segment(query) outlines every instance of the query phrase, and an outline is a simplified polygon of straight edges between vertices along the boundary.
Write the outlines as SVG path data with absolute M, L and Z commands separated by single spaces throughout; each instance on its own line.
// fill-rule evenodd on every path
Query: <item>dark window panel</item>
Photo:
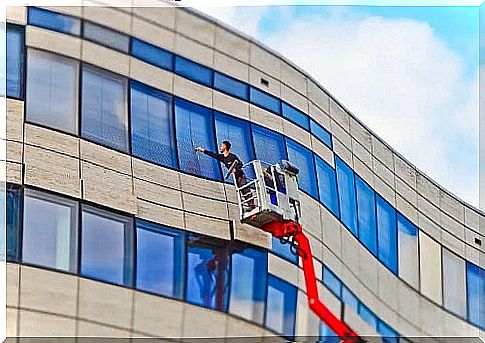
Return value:
M 320 202 L 334 215 L 338 218 L 340 217 L 337 189 L 336 174 L 334 169 L 323 160 L 323 159 L 316 155 L 315 155 L 316 169 L 317 171 L 318 185 Z
M 24 66 L 24 42 L 25 32 L 24 28 L 20 26 L 7 24 L 6 29 L 6 93 L 8 97 L 23 98 Z
M 155 89 L 142 84 L 138 82 L 131 81 L 131 126 L 132 154 L 136 156 L 159 165 L 176 168 L 177 164 L 176 155 L 175 130 L 174 119 L 172 108 L 172 97 Z
M 299 172 L 297 176 L 299 188 L 306 192 L 314 198 L 318 198 L 318 193 L 316 177 L 314 160 L 312 151 L 290 139 L 287 138 L 286 141 L 288 157 L 289 161 L 296 165 L 299 170 Z
M 357 175 L 355 175 L 356 191 L 358 214 L 359 240 L 377 257 L 377 235 L 376 214 L 375 191 L 369 186 Z
M 284 243 L 281 242 L 280 239 L 273 236 L 272 239 L 272 250 L 271 250 L 274 254 L 295 264 L 298 264 L 298 257 L 295 253 L 290 250 L 291 244 L 290 242 Z M 293 251 L 295 251 L 294 248 Z
M 354 173 L 352 169 L 343 162 L 340 158 L 336 157 L 335 159 L 338 189 L 340 210 L 341 220 L 346 226 L 356 237 L 358 236 L 357 221 L 356 194 L 354 180 Z
M 136 240 L 137 248 L 136 288 L 158 294 L 174 298 L 181 299 L 183 295 L 183 276 L 185 252 L 185 247 L 184 232 L 177 230 L 168 228 L 141 220 L 136 220 L 136 227 L 137 236 Z
M 324 322 L 320 322 L 319 333 L 319 338 L 318 343 L 337 343 L 341 342 L 340 338 L 337 336 L 335 332 L 328 327 Z
M 376 316 L 368 307 L 361 303 L 359 303 L 359 307 L 358 312 L 359 316 L 371 327 L 375 329 L 377 329 L 377 325 L 378 319 Z
M 284 102 L 282 102 L 282 116 L 294 123 L 307 130 L 309 130 L 309 117 L 304 113 L 290 105 Z
M 338 277 L 329 269 L 325 266 L 323 268 L 323 282 L 326 287 L 339 299 L 343 298 L 342 297 L 342 284 Z
M 295 321 L 296 315 L 296 306 L 297 288 L 289 283 L 272 275 L 269 275 L 268 280 L 268 289 L 266 311 L 266 327 L 267 327 L 281 334 L 286 337 L 290 338 L 294 336 Z
M 332 135 L 324 128 L 314 120 L 310 118 L 310 131 L 321 141 L 331 149 L 332 149 Z
M 214 88 L 222 92 L 247 101 L 249 100 L 249 86 L 245 83 L 223 74 L 218 72 L 214 72 Z
M 79 19 L 66 15 L 34 7 L 28 7 L 28 24 L 41 27 L 52 30 L 64 33 L 75 35 L 79 35 L 80 33 L 81 22 Z
M 253 87 L 250 87 L 250 102 L 257 105 L 262 108 L 277 114 L 281 114 L 281 100 L 263 91 Z
M 358 299 L 346 286 L 342 284 L 342 299 L 341 299 L 344 304 L 356 312 L 358 311 L 359 300 Z
M 255 148 L 256 158 L 266 163 L 273 164 L 278 163 L 282 160 L 287 159 L 285 145 L 284 136 L 280 134 L 260 126 L 252 124 L 252 128 L 253 138 Z
M 84 21 L 83 24 L 83 36 L 87 39 L 125 53 L 129 53 L 129 42 L 130 38 L 126 35 L 112 30 L 103 26 L 95 24 L 90 22 Z
M 485 330 L 485 270 L 474 264 L 469 262 L 466 263 L 467 281 L 467 303 L 468 321 L 484 330 Z
M 382 337 L 382 339 L 383 343 L 398 343 L 399 341 L 399 334 L 387 324 L 380 320 L 379 319 L 377 327 L 377 331 Z
M 204 154 L 195 151 L 196 146 L 201 146 L 208 150 L 216 151 L 215 140 L 215 134 L 213 124 L 213 115 L 212 110 L 176 97 L 175 102 L 175 110 L 176 132 L 177 143 L 179 163 L 180 169 L 191 174 L 202 176 L 212 179 L 221 180 L 221 173 L 218 161 Z
M 201 84 L 211 87 L 213 79 L 213 71 L 209 68 L 195 62 L 189 60 L 180 56 L 175 56 L 175 73 L 176 73 L 186 78 Z
M 137 58 L 146 62 L 167 70 L 173 70 L 173 66 L 174 56 L 173 54 L 163 49 L 148 43 L 135 38 L 131 38 L 131 55 Z
M 398 263 L 397 234 L 396 211 L 391 205 L 380 196 L 376 194 L 377 216 L 378 240 L 378 257 L 381 262 L 390 269 L 396 276 L 398 272 Z
M 7 184 L 6 193 L 1 193 L 6 195 L 6 202 L 3 203 L 6 205 L 6 212 L 1 211 L 6 214 L 6 246 L 7 250 L 6 253 L 7 261 L 17 262 L 19 261 L 20 239 L 20 228 L 21 220 L 20 216 L 21 212 L 21 203 L 20 188 L 16 186 Z

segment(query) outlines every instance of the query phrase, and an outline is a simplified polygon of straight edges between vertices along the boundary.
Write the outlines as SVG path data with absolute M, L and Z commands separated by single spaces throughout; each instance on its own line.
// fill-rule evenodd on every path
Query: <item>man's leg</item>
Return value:
M 241 187 L 247 184 L 247 179 L 245 175 L 243 174 L 236 178 L 236 183 L 238 187 Z M 242 189 L 241 192 L 245 200 L 246 200 L 252 197 L 252 193 L 250 188 L 248 187 L 246 187 Z M 255 207 L 254 202 L 254 198 L 246 203 L 249 207 L 253 208 Z

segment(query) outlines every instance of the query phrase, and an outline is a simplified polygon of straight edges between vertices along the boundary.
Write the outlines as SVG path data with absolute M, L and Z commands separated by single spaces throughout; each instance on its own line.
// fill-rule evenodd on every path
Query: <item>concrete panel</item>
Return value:
M 283 119 L 279 116 L 251 104 L 250 107 L 250 120 L 255 123 L 273 130 L 280 133 L 283 133 Z
M 146 200 L 165 206 L 177 208 L 182 209 L 182 195 L 180 191 L 175 189 L 169 188 L 150 182 L 138 179 L 134 179 L 134 194 L 137 198 Z
M 419 193 L 429 201 L 437 206 L 439 206 L 440 199 L 439 194 L 440 196 L 440 189 L 430 180 L 424 175 L 420 173 L 417 173 L 417 189 L 418 193 Z
M 480 234 L 466 228 L 465 231 L 465 242 L 474 247 L 482 251 L 485 251 L 485 243 L 484 245 L 485 240 L 485 236 L 481 235 Z M 479 245 L 475 240 L 477 239 L 481 241 L 481 245 Z
M 264 72 L 261 71 L 250 66 L 249 71 L 249 83 L 254 86 L 276 97 L 281 97 L 281 84 L 279 80 L 265 73 L 267 71 L 263 68 Z M 261 81 L 263 79 L 268 81 L 268 85 L 263 85 Z
M 23 159 L 23 144 L 19 142 L 11 141 L 6 141 L 6 152 L 5 150 L 6 156 L 6 160 L 10 162 L 18 163 L 22 163 Z M 3 152 L 2 150 L 2 154 L 3 156 Z
M 20 274 L 20 306 L 24 308 L 60 314 L 73 317 L 76 315 L 77 306 L 76 305 L 78 293 L 78 278 L 75 276 L 57 272 L 49 271 L 37 268 L 22 266 Z
M 110 207 L 131 213 L 136 213 L 136 209 L 135 198 L 133 194 L 133 182 L 130 176 L 95 165 L 88 162 L 82 161 L 81 165 L 83 184 L 83 198 L 89 201 L 92 201 Z
M 155 204 L 139 199 L 137 201 L 137 217 L 155 222 L 161 224 L 177 228 L 184 229 L 184 218 L 183 211 L 177 210 L 163 206 Z
M 477 265 L 483 265 L 483 261 L 485 261 L 485 254 L 481 253 L 479 250 L 472 247 L 468 245 L 465 246 L 466 259 L 471 262 Z
M 6 16 L 7 22 L 12 23 L 23 25 L 26 25 L 27 19 L 27 14 L 26 7 L 22 6 L 7 6 L 6 9 Z
M 234 239 L 267 249 L 271 249 L 272 240 L 271 235 L 257 228 L 247 225 L 242 224 L 238 224 L 237 221 L 234 230 Z
M 430 334 L 434 336 L 444 336 L 445 334 L 443 327 L 444 320 L 441 310 L 429 301 L 427 299 L 421 298 L 419 307 L 420 327 L 427 331 Z
M 417 207 L 417 192 L 407 184 L 398 177 L 395 178 L 395 183 L 396 193 L 397 193 L 403 197 L 403 198 L 414 206 Z
M 171 6 L 164 6 L 158 1 L 150 2 L 146 0 L 133 0 L 133 11 L 134 17 L 139 17 L 152 22 L 158 25 L 173 29 L 175 24 L 175 13 L 177 9 Z M 149 7 L 142 7 L 144 6 L 151 6 Z
M 18 336 L 18 320 L 19 312 L 18 310 L 13 308 L 7 307 L 6 310 L 6 335 L 7 337 L 11 337 Z M 6 341 L 9 342 L 11 341 Z
M 368 169 L 372 168 L 372 157 L 371 153 L 367 150 L 358 142 L 354 139 L 352 137 L 351 144 L 352 151 L 355 157 L 356 157 L 365 164 Z
M 390 148 L 389 148 L 376 137 L 372 135 L 372 151 L 373 155 L 379 159 L 388 169 L 393 170 L 394 170 L 394 163 L 393 154 Z
M 334 168 L 335 167 L 334 162 L 334 158 L 333 151 L 318 139 L 315 136 L 311 135 L 311 143 L 312 147 L 311 150 L 321 157 L 325 162 Z
M 18 307 L 19 299 L 18 300 L 19 294 L 19 279 L 20 275 L 19 273 L 20 269 L 19 264 L 13 263 L 7 263 L 6 266 L 6 305 L 13 307 Z
M 106 168 L 114 170 L 128 175 L 132 174 L 131 162 L 131 158 L 129 155 L 121 153 L 97 144 L 92 143 L 87 141 L 81 140 L 80 143 L 80 151 L 81 159 L 92 163 L 100 165 Z
M 182 193 L 183 202 L 183 206 L 184 210 L 195 213 L 199 214 L 213 217 L 221 219 L 228 219 L 228 215 L 227 204 L 225 201 L 220 201 L 191 194 L 187 193 Z
M 280 77 L 280 59 L 261 47 L 251 42 L 250 47 L 250 65 L 268 74 L 277 79 L 281 78 Z
M 387 307 L 397 312 L 399 311 L 398 286 L 402 282 L 394 275 L 391 272 L 381 265 L 379 265 L 378 270 L 378 295 L 381 300 L 385 303 Z
M 463 203 L 462 203 L 442 190 L 440 190 L 440 200 L 439 205 L 441 210 L 448 214 L 460 223 L 464 223 L 464 213 L 465 211 Z
M 295 332 L 295 336 L 311 336 L 308 332 L 308 319 L 310 312 L 307 302 L 305 293 L 301 291 L 298 291 L 297 296 L 296 315 Z
M 374 174 L 371 169 L 358 158 L 354 155 L 353 158 L 353 168 L 357 175 L 361 177 L 364 180 L 372 187 L 374 186 Z
M 332 119 L 331 120 L 331 132 L 335 142 L 335 138 L 337 138 L 346 148 L 351 149 L 352 149 L 351 137 L 349 133 L 342 128 L 339 123 Z
M 139 332 L 147 334 L 156 337 L 181 337 L 182 333 L 183 311 L 183 303 L 180 301 L 167 299 L 157 296 L 147 294 L 140 292 L 135 292 L 133 319 L 133 330 Z M 167 314 L 170 313 L 170 320 L 167 320 Z
M 23 135 L 24 113 L 24 102 L 22 101 L 11 99 L 6 99 L 6 137 L 7 139 L 22 142 L 23 140 Z M 5 138 L 3 135 L 4 133 L 2 132 L 2 138 Z
M 131 31 L 131 17 L 127 12 L 123 11 L 118 8 L 112 8 L 105 6 L 86 6 L 83 10 L 83 18 L 87 19 L 94 22 L 108 27 L 129 35 L 130 35 Z
M 229 114 L 239 118 L 242 118 L 248 120 L 249 118 L 249 103 L 246 102 L 233 97 L 214 90 L 213 93 L 213 107 L 215 110 Z
M 306 95 L 307 91 L 306 86 L 307 81 L 305 76 L 290 65 L 284 62 L 285 61 L 280 61 L 280 78 L 283 83 L 289 86 L 302 95 Z
M 321 218 L 319 214 L 320 210 L 320 203 L 309 196 L 301 192 L 300 195 L 301 218 L 300 218 L 303 228 L 321 240 L 322 236 L 322 223 Z
M 243 62 L 247 63 L 249 62 L 250 48 L 250 42 L 219 26 L 215 30 L 215 48 L 222 52 L 229 53 L 235 58 Z
M 183 98 L 201 105 L 208 107 L 212 107 L 212 90 L 209 88 L 174 74 L 173 87 L 173 91 L 174 95 L 179 96 Z
M 464 258 L 466 253 L 465 250 L 465 243 L 446 231 L 442 231 L 441 234 L 441 244 L 458 255 Z
M 350 307 L 346 306 L 345 309 L 344 319 L 347 324 L 356 332 L 361 336 L 365 336 L 366 342 L 376 342 L 379 335 L 373 327 L 368 324 Z M 380 338 L 379 341 L 380 343 Z
M 129 76 L 129 70 L 130 56 L 124 54 L 106 47 L 87 41 L 83 41 L 82 48 L 82 60 L 84 61 L 111 71 L 124 76 Z
M 176 31 L 194 39 L 205 45 L 211 47 L 214 45 L 215 33 L 215 26 L 213 23 L 206 20 L 198 17 L 182 9 L 180 9 L 175 12 L 175 31 Z
M 477 232 L 479 232 L 480 216 L 476 211 L 466 206 L 465 205 L 464 221 L 466 226 L 467 226 Z
M 128 330 L 124 330 L 109 326 L 82 320 L 79 320 L 78 323 L 77 336 L 86 337 L 110 337 L 118 339 L 129 338 L 133 334 Z
M 338 139 L 333 139 L 333 149 L 334 153 L 340 157 L 343 161 L 349 165 L 353 165 L 352 158 L 352 154 L 350 150 L 349 151 L 350 147 L 347 147 L 341 143 Z
M 222 73 L 226 74 L 242 81 L 247 82 L 249 81 L 249 66 L 246 64 L 236 60 L 232 54 L 229 56 L 223 53 L 214 50 L 214 68 L 218 71 Z M 225 50 L 226 53 L 230 51 L 232 50 Z
M 25 124 L 25 142 L 28 144 L 41 147 L 68 155 L 77 158 L 79 157 L 79 138 L 73 136 L 50 130 L 45 128 L 30 124 Z
M 140 19 L 136 17 L 133 17 L 133 26 L 131 31 L 131 35 L 135 37 L 159 47 L 163 48 L 170 51 L 174 50 L 175 35 L 173 32 L 166 28 L 143 19 Z M 155 7 L 149 8 L 144 7 L 142 8 L 134 8 L 135 11 L 145 10 L 154 11 L 158 12 L 164 8 L 159 7 Z
M 383 164 L 380 160 L 373 156 L 372 157 L 372 169 L 375 174 L 380 178 L 389 186 L 392 188 L 395 188 L 395 177 L 394 173 Z
M 441 273 L 441 249 L 439 244 L 421 231 L 419 232 L 420 254 L 420 273 L 421 293 L 439 304 L 442 302 Z M 429 316 L 429 312 L 421 312 L 424 313 Z
M 76 17 L 81 17 L 82 15 L 82 7 L 80 6 L 39 6 L 41 7 L 58 13 L 65 14 Z M 72 4 L 77 5 L 81 5 L 81 1 L 80 0 L 77 4 L 74 0 Z
M 24 155 L 25 171 L 25 184 L 36 186 L 61 193 L 76 197 L 80 197 L 80 187 L 79 164 L 77 159 L 43 149 L 28 145 L 25 145 Z
M 209 180 L 185 174 L 180 174 L 181 188 L 183 192 L 195 194 L 213 199 L 225 201 L 226 200 L 225 196 L 224 187 L 224 183 Z
M 359 252 L 361 248 L 360 244 L 357 240 L 347 229 L 342 227 L 341 232 L 342 239 L 341 245 L 342 243 L 342 262 L 347 266 L 355 273 L 359 273 L 360 257 L 361 259 Z
M 329 131 L 330 131 L 331 123 L 330 125 L 331 120 L 329 115 L 318 107 L 317 105 L 310 101 L 308 102 L 309 112 L 309 116 L 322 126 Z
M 286 120 L 283 120 L 283 130 L 286 136 L 296 141 L 309 149 L 311 149 L 311 137 L 310 133 L 304 130 L 298 126 Z
M 131 57 L 130 63 L 131 63 L 130 73 L 130 77 L 133 79 L 141 82 L 168 93 L 173 93 L 173 82 L 174 74 L 165 70 L 159 68 L 152 65 L 139 60 L 135 58 Z
M 19 310 L 19 336 L 24 337 L 29 337 L 48 336 L 52 337 L 67 336 L 75 336 L 76 320 L 72 318 L 65 317 L 44 313 L 25 310 Z
M 417 198 L 418 208 L 419 211 L 427 216 L 437 223 L 441 222 L 440 221 L 440 213 L 441 211 L 434 205 L 435 204 L 430 202 L 425 198 L 418 194 Z
M 358 263 L 359 273 L 357 274 L 361 281 L 365 285 L 372 290 L 377 293 L 381 289 L 378 287 L 384 287 L 382 284 L 382 280 L 380 280 L 380 273 L 383 267 L 375 257 L 368 251 L 362 247 L 359 247 L 355 253 L 358 259 Z
M 183 336 L 185 338 L 194 337 L 192 338 L 224 337 L 226 330 L 226 323 L 228 316 L 219 312 L 195 306 L 186 303 L 184 306 L 184 313 Z
M 39 28 L 40 27 L 26 26 L 25 41 L 26 46 L 36 48 L 47 50 L 56 53 L 73 58 L 80 59 L 81 55 L 81 39 L 79 38 L 64 34 L 59 33 L 45 29 Z
M 238 201 L 236 191 L 234 185 L 230 184 L 224 183 L 224 188 L 226 199 L 227 202 L 231 204 L 238 204 Z
M 268 272 L 275 276 L 276 276 L 288 282 L 297 287 L 298 286 L 298 282 L 299 268 L 295 265 L 273 254 L 268 254 Z
M 133 290 L 96 281 L 80 278 L 79 281 L 79 309 L 78 315 L 80 319 L 84 319 L 128 329 L 131 327 L 133 303 Z
M 159 184 L 166 187 L 170 187 L 176 189 L 181 189 L 180 182 L 179 174 L 169 169 L 146 162 L 136 158 L 132 158 L 133 172 L 134 177 L 140 179 L 146 180 L 155 183 Z
M 322 238 L 324 243 L 336 256 L 340 257 L 342 252 L 341 239 L 341 227 L 338 220 L 325 208 L 321 208 L 321 212 L 322 232 Z
M 20 184 L 22 184 L 23 180 L 22 179 L 22 165 L 17 163 L 7 162 L 6 161 L 5 167 L 0 168 L 1 170 L 6 172 L 6 176 L 2 174 L 2 178 L 9 182 Z
M 456 237 L 462 240 L 465 240 L 465 227 L 443 212 L 440 212 L 440 223 L 441 227 L 452 234 Z
M 229 222 L 224 220 L 202 216 L 192 213 L 184 212 L 185 224 L 185 228 L 190 231 L 224 239 L 229 240 L 230 238 L 230 233 Z
M 371 150 L 372 152 L 372 134 L 362 125 L 355 119 L 351 116 L 349 119 L 349 124 L 350 132 L 351 136 L 357 140 L 364 148 L 370 152 Z
M 417 226 L 418 226 L 418 210 L 412 205 L 402 197 L 398 194 L 396 194 L 396 207 L 398 211 Z
M 291 88 L 282 83 L 281 86 L 281 99 L 303 112 L 303 113 L 308 114 L 308 102 L 307 98 L 300 94 L 295 91 Z
M 402 282 L 398 282 L 396 292 L 397 290 L 397 300 L 399 304 L 398 312 L 402 318 L 404 318 L 415 326 L 419 326 L 419 317 L 416 312 L 419 308 L 419 304 L 420 296 L 418 292 L 414 290 L 409 286 Z
M 420 229 L 429 235 L 434 239 L 439 242 L 441 242 L 441 233 L 442 229 L 432 220 L 423 214 L 419 212 L 418 213 L 418 225 Z
M 411 187 L 416 190 L 417 184 L 417 174 L 416 169 L 412 166 L 406 161 L 397 155 L 394 155 L 394 168 L 395 174 L 399 177 Z
M 307 79 L 306 90 L 307 88 L 307 95 L 308 99 L 316 105 L 322 110 L 333 118 L 333 114 L 331 112 L 331 103 L 332 101 L 328 95 L 317 85 L 309 79 Z
M 201 44 L 186 37 L 176 33 L 174 43 L 174 52 L 187 58 L 193 61 L 209 67 L 213 67 L 213 50 L 204 45 Z
M 387 201 L 394 207 L 396 206 L 396 202 L 395 200 L 396 196 L 396 192 L 389 186 L 377 176 L 375 176 L 374 179 L 374 187 L 375 191 Z
M 263 337 L 263 329 L 259 326 L 248 323 L 248 322 L 231 317 L 228 316 L 227 319 L 226 326 L 225 337 L 228 337 L 228 341 L 231 341 L 233 337 L 235 341 L 239 338 L 247 337 L 251 340 L 256 339 Z M 241 338 L 241 343 L 243 340 Z

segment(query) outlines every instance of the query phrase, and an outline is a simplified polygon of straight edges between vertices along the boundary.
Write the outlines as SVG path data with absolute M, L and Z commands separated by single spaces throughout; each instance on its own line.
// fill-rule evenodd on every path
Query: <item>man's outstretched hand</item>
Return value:
M 198 148 L 197 146 L 195 150 L 198 152 L 203 152 L 205 149 L 204 148 L 199 146 Z

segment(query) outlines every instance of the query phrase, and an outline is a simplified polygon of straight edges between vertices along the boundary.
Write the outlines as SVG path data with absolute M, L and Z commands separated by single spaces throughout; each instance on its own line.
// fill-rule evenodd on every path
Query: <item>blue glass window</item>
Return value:
M 377 329 L 377 322 L 378 320 L 376 316 L 368 307 L 361 303 L 359 303 L 359 307 L 358 312 L 359 316 L 371 327 L 375 329 Z
M 282 135 L 270 130 L 257 125 L 252 124 L 252 129 L 254 146 L 255 148 L 256 158 L 264 162 L 271 164 L 279 163 L 282 159 L 283 160 L 287 159 L 286 155 L 286 151 L 284 138 Z
M 229 312 L 238 316 L 260 324 L 263 324 L 267 276 L 267 252 L 251 248 L 247 248 L 242 251 L 232 254 L 231 261 L 231 291 L 229 305 Z
M 296 287 L 272 275 L 269 275 L 268 284 L 268 289 L 266 311 L 266 327 L 275 331 L 287 337 L 293 337 L 294 333 L 295 320 L 296 316 L 296 305 L 297 291 Z
M 173 54 L 163 49 L 135 38 L 131 38 L 131 55 L 137 58 L 146 62 L 167 70 L 173 70 L 173 66 L 174 56 Z
M 175 168 L 177 166 L 175 140 L 174 120 L 172 110 L 172 97 L 166 94 L 140 83 L 131 81 L 131 123 L 132 151 L 133 155 L 154 163 L 161 165 Z
M 282 243 L 279 238 L 277 238 L 273 236 L 272 239 L 272 252 L 278 256 L 287 260 L 295 264 L 298 264 L 298 256 L 290 250 L 291 244 L 290 242 L 286 243 Z
M 339 205 L 338 198 L 336 177 L 335 170 L 323 160 L 323 159 L 316 155 L 315 154 L 316 169 L 317 173 L 319 194 L 320 202 L 328 209 L 329 209 L 338 219 L 340 215 L 339 210 Z
M 20 219 L 21 208 L 20 188 L 12 185 L 7 185 L 6 196 L 6 231 L 7 261 L 12 261 L 17 262 L 19 258 L 19 251 Z
M 129 147 L 128 130 L 128 122 L 127 79 L 116 75 L 112 73 L 88 66 L 84 66 L 82 78 L 82 136 L 93 141 L 121 151 L 128 151 Z
M 354 181 L 354 173 L 352 169 L 343 162 L 340 158 L 336 157 L 335 159 L 338 189 L 341 220 L 352 233 L 356 236 L 358 236 L 357 227 L 356 195 Z
M 203 147 L 208 150 L 215 151 L 215 136 L 213 124 L 213 117 L 212 110 L 176 97 L 175 102 L 176 134 L 179 162 L 180 169 L 189 173 L 219 180 L 221 179 L 221 173 L 218 161 L 204 154 L 195 152 L 195 148 L 199 146 Z
M 28 24 L 31 25 L 37 26 L 56 31 L 76 35 L 80 35 L 80 20 L 76 18 L 47 10 L 42 9 L 34 7 L 28 7 Z
M 381 262 L 390 269 L 396 276 L 398 272 L 398 262 L 397 235 L 396 210 L 391 205 L 380 196 L 376 194 L 377 216 L 378 240 L 378 257 Z
M 129 37 L 121 33 L 112 30 L 100 25 L 95 24 L 90 22 L 84 21 L 83 24 L 83 36 L 87 39 L 92 41 L 126 53 L 128 53 L 129 49 Z
M 118 215 L 102 210 L 87 206 L 83 206 L 82 215 L 81 250 L 81 275 L 96 279 L 127 286 L 132 286 L 133 276 L 133 262 L 134 256 L 132 219 L 124 216 Z
M 402 215 L 399 212 L 397 216 L 398 238 L 398 251 L 399 263 L 398 267 L 399 271 L 399 276 L 416 289 L 419 289 L 419 264 L 418 241 L 418 228 Z
M 310 119 L 310 129 L 311 133 L 315 135 L 320 141 L 326 145 L 331 149 L 332 149 L 332 137 L 330 133 L 313 119 Z
M 262 108 L 277 114 L 281 114 L 281 100 L 263 91 L 253 87 L 250 87 L 250 99 L 251 103 L 255 104 Z
M 344 304 L 350 308 L 352 308 L 356 313 L 358 310 L 359 301 L 358 299 L 346 286 L 342 284 L 342 297 L 341 299 Z
M 136 220 L 136 230 L 137 234 L 136 241 L 137 248 L 136 265 L 136 288 L 165 296 L 181 299 L 183 292 L 183 276 L 185 252 L 185 242 L 183 232 L 140 220 Z
M 40 124 L 77 135 L 78 131 L 78 102 L 79 94 L 78 90 L 79 86 L 79 61 L 54 54 L 34 49 L 28 49 L 28 59 L 26 97 L 26 118 L 28 121 Z
M 320 322 L 319 334 L 320 338 L 319 337 L 318 343 L 337 343 L 341 342 L 340 338 L 336 335 L 336 333 L 327 326 L 324 322 Z
M 294 141 L 287 138 L 286 141 L 288 156 L 289 161 L 290 161 L 298 167 L 299 171 L 297 176 L 299 188 L 301 189 L 313 197 L 318 199 L 318 193 L 315 169 L 314 161 L 312 152 L 310 150 Z
M 485 330 L 485 270 L 467 261 L 466 265 L 467 281 L 467 286 L 468 320 L 475 325 L 479 326 L 483 330 Z
M 377 329 L 378 333 L 382 336 L 383 340 L 384 343 L 391 343 L 399 342 L 399 334 L 393 329 L 388 325 L 383 322 L 383 321 L 379 320 L 378 322 Z
M 342 294 L 341 293 L 342 288 L 342 284 L 338 277 L 325 266 L 323 268 L 323 282 L 326 287 L 339 299 L 341 299 Z
M 231 152 L 237 155 L 244 164 L 249 162 L 255 159 L 254 150 L 251 137 L 249 122 L 217 112 L 216 111 L 215 116 L 216 133 L 218 146 L 220 146 L 224 140 L 231 142 Z M 251 170 L 244 170 L 247 176 L 254 179 L 254 172 Z M 231 178 L 230 178 L 225 181 L 233 183 Z
M 376 214 L 375 191 L 369 186 L 357 175 L 355 175 L 356 190 L 358 214 L 359 240 L 377 257 L 377 237 Z
M 7 96 L 12 97 L 19 98 L 23 97 L 23 83 L 24 61 L 24 28 L 20 26 L 7 24 L 6 37 L 6 90 Z
M 282 115 L 287 119 L 307 130 L 309 130 L 309 117 L 304 113 L 290 105 L 284 102 L 282 102 Z
M 214 88 L 222 92 L 233 96 L 247 101 L 249 98 L 249 86 L 245 83 L 223 74 L 216 72 L 214 74 Z
M 24 210 L 22 242 L 22 261 L 28 263 L 61 270 L 73 272 L 77 272 L 77 246 L 78 202 L 70 200 L 37 191 L 26 189 L 24 199 Z
M 213 71 L 209 68 L 189 60 L 180 56 L 175 56 L 175 73 L 176 73 L 186 78 L 198 83 L 211 87 L 213 80 Z
M 206 239 L 202 236 L 191 234 L 187 236 L 187 268 L 186 301 L 193 304 L 221 311 L 226 311 L 227 307 L 228 294 L 227 283 L 230 265 L 228 255 L 221 243 L 217 244 L 216 240 L 212 237 Z

